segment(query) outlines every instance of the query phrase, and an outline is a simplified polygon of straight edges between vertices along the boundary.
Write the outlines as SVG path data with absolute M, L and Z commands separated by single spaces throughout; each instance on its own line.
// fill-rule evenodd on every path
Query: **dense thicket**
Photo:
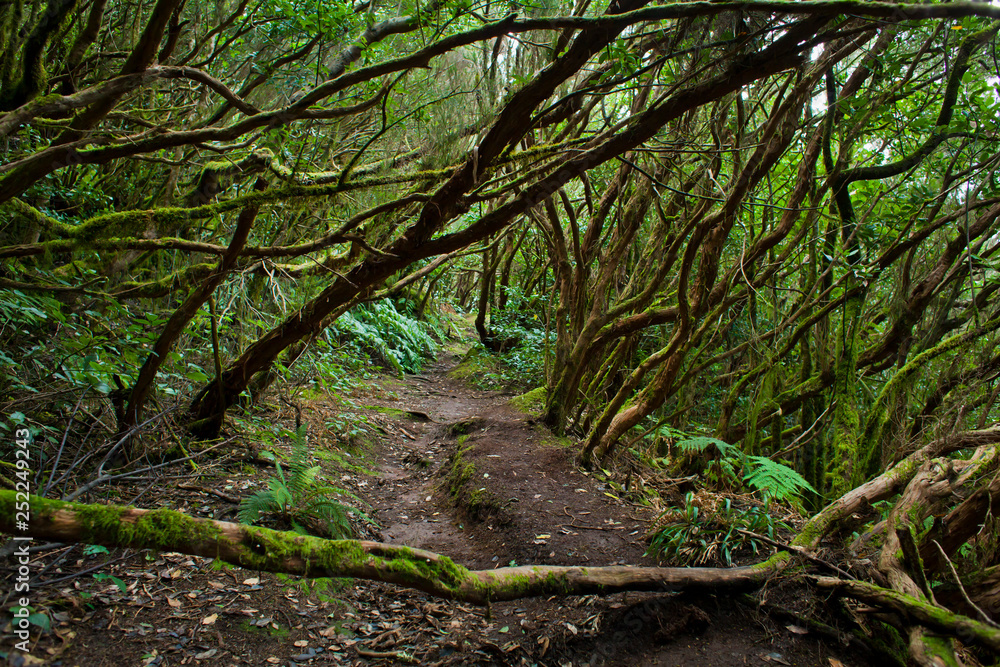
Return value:
M 83 386 L 108 397 L 127 459 L 153 402 L 179 396 L 176 420 L 189 434 L 216 437 L 233 405 L 256 396 L 304 357 L 323 375 L 346 341 L 403 371 L 417 360 L 386 347 L 383 333 L 400 322 L 396 306 L 420 320 L 442 301 L 473 313 L 481 343 L 526 378 L 545 381 L 544 421 L 556 432 L 581 436 L 580 461 L 588 466 L 629 450 L 699 464 L 675 442 L 706 434 L 756 460 L 785 461 L 816 490 L 812 505 L 850 496 L 890 467 L 898 477 L 865 502 L 903 496 L 859 541 L 882 535 L 882 576 L 897 590 L 926 599 L 894 536 L 902 530 L 936 569 L 946 567 L 931 541 L 952 556 L 989 521 L 998 462 L 992 427 L 1000 413 L 998 120 L 997 7 L 983 3 L 896 5 L 873 2 L 572 3 L 307 3 L 296 0 L 14 1 L 0 6 L 0 293 L 3 389 L 9 410 L 26 409 L 40 425 L 72 405 Z M 996 566 L 995 539 L 981 537 L 967 571 Z M 912 625 L 911 653 L 947 652 Z M 981 505 L 952 525 L 932 522 L 977 497 Z M 417 347 L 433 345 L 410 319 L 401 336 Z M 845 513 L 801 540 L 812 549 Z

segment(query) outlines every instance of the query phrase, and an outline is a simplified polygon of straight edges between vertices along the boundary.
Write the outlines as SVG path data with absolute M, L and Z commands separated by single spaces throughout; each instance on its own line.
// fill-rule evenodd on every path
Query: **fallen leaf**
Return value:
M 308 646 L 308 640 L 298 640 L 293 643 L 293 645 L 300 648 Z
M 218 617 L 218 614 L 213 614 L 205 618 L 201 621 L 203 625 L 211 625 L 215 623 Z
M 545 539 L 550 539 L 552 535 L 548 534 L 540 534 L 535 536 L 535 539 L 540 539 L 538 540 Z
M 786 626 L 786 629 L 795 634 L 803 635 L 808 634 L 808 630 L 798 625 L 791 624 Z
M 499 630 L 500 633 L 508 633 L 509 631 L 509 626 L 505 626 L 500 629 Z
M 830 667 L 844 667 L 842 662 L 834 658 L 828 658 L 829 664 L 830 662 Z
M 253 577 L 247 579 L 242 582 L 244 585 L 251 586 L 258 585 L 260 581 L 259 577 Z
M 166 599 L 169 606 L 175 608 L 180 608 L 182 603 L 178 600 L 174 598 L 167 597 Z
M 219 650 L 214 648 L 209 650 L 199 653 L 195 655 L 195 659 L 199 660 L 203 660 L 211 658 L 215 656 L 218 651 Z

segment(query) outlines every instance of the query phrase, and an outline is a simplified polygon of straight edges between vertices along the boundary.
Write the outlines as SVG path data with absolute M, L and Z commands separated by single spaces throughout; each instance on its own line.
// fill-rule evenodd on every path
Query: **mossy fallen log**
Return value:
M 196 518 L 168 509 L 146 510 L 130 507 L 62 502 L 27 495 L 28 530 L 16 530 L 17 512 L 25 512 L 24 494 L 0 490 L 0 532 L 58 541 L 163 550 L 214 558 L 230 564 L 257 571 L 280 572 L 314 578 L 345 577 L 386 582 L 419 590 L 438 597 L 478 604 L 537 596 L 560 595 L 609 594 L 621 591 L 670 591 L 696 589 L 722 590 L 747 590 L 761 587 L 777 569 L 771 564 L 723 569 L 705 568 L 522 566 L 479 571 L 470 570 L 447 557 L 420 549 L 360 540 L 330 540 L 233 523 Z

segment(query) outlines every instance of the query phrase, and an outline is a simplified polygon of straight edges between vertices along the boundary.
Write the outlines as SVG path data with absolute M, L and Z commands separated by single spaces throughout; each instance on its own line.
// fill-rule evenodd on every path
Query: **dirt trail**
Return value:
M 510 564 L 654 564 L 645 557 L 641 536 L 650 517 L 649 511 L 616 498 L 607 486 L 575 468 L 573 443 L 554 438 L 526 415 L 508 405 L 510 396 L 475 390 L 446 375 L 457 361 L 449 356 L 430 367 L 423 374 L 389 382 L 387 395 L 371 397 L 374 404 L 407 414 L 386 427 L 402 438 L 383 444 L 378 455 L 379 477 L 368 499 L 377 509 L 383 540 L 440 552 L 467 566 L 478 569 Z M 412 419 L 415 414 L 430 419 Z
M 369 493 L 361 494 L 377 509 L 374 517 L 381 528 L 381 540 L 445 554 L 470 567 L 482 568 L 481 553 L 455 516 L 454 508 L 439 493 L 441 466 L 447 463 L 448 425 L 500 409 L 506 400 L 494 393 L 472 390 L 449 379 L 445 373 L 455 364 L 451 356 L 426 367 L 424 374 L 407 376 L 401 380 L 384 380 L 370 401 L 391 410 L 409 411 L 407 416 L 398 418 L 388 428 L 390 437 L 384 440 L 377 453 L 379 475 Z

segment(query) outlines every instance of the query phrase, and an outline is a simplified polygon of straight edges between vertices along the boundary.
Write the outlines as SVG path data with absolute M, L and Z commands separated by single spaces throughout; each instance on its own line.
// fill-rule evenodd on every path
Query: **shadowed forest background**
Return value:
M 285 0 L 11 0 L 0 6 L 0 364 L 2 529 L 12 535 L 15 492 L 30 486 L 36 538 L 207 554 L 229 539 L 223 560 L 260 570 L 378 579 L 477 604 L 523 596 L 734 585 L 758 589 L 780 573 L 832 600 L 862 601 L 870 612 L 833 602 L 824 620 L 912 665 L 995 664 L 1000 647 L 1000 427 L 1000 53 L 1000 6 L 990 3 L 773 2 L 537 2 L 445 0 L 397 3 Z M 299 402 L 345 397 L 379 366 L 390 375 L 418 374 L 435 354 L 461 347 L 460 374 L 484 388 L 517 394 L 526 419 L 570 448 L 575 462 L 617 494 L 654 509 L 648 555 L 677 568 L 648 567 L 641 581 L 554 565 L 528 575 L 519 570 L 408 569 L 392 564 L 413 554 L 372 547 L 311 563 L 312 540 L 258 552 L 254 522 L 326 537 L 355 537 L 366 513 L 314 465 Z M 122 484 L 186 470 L 232 450 L 254 461 L 277 440 L 293 448 L 264 462 L 278 481 L 240 506 L 241 525 L 121 531 L 89 517 L 84 505 L 47 505 L 45 500 L 134 502 Z M 461 489 L 462 431 L 456 429 L 450 491 L 459 503 L 476 501 Z M 338 416 L 329 427 L 344 448 L 362 439 L 366 426 Z M 30 475 L 14 458 L 18 427 L 32 432 Z M 277 427 L 267 411 L 276 405 L 295 408 L 295 426 Z

